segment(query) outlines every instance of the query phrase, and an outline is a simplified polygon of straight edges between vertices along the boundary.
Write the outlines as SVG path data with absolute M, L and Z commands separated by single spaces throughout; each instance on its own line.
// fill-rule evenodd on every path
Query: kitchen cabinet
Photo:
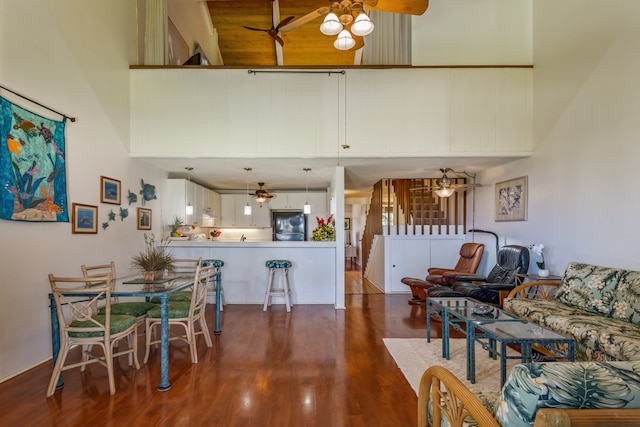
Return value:
M 271 227 L 271 219 L 270 210 L 267 204 L 263 202 L 262 206 L 249 196 L 248 200 L 246 194 L 221 194 L 221 203 L 222 213 L 220 223 L 220 227 L 231 227 L 246 228 L 251 227 L 266 228 Z M 244 215 L 244 208 L 247 203 L 247 200 L 252 208 L 252 215 Z
M 303 210 L 304 204 L 308 201 L 311 206 L 311 212 L 321 212 L 323 213 L 327 211 L 326 206 L 327 206 L 326 199 L 327 194 L 324 192 L 309 192 L 308 194 L 305 192 L 294 192 L 288 193 L 282 192 L 284 193 L 273 193 L 277 196 L 269 201 L 269 206 L 272 210 L 283 209 Z
M 166 221 L 173 222 L 173 219 L 176 215 L 184 220 L 185 225 L 197 225 L 212 226 L 213 224 L 207 223 L 205 214 L 211 217 L 218 217 L 220 216 L 216 213 L 220 211 L 220 195 L 216 192 L 193 182 L 183 179 L 169 179 L 167 185 L 167 193 L 164 198 L 163 211 Z M 189 203 L 193 206 L 193 215 L 186 215 L 186 207 Z

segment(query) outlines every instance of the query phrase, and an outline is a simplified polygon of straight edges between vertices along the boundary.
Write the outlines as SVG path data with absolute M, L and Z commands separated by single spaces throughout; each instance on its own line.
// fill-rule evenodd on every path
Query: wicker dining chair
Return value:
M 111 314 L 118 314 L 131 315 L 135 317 L 142 323 L 146 315 L 147 311 L 156 306 L 154 303 L 143 301 L 135 301 L 119 302 L 118 297 L 112 297 L 111 302 Z M 110 286 L 112 291 L 115 283 L 116 273 L 115 264 L 112 260 L 109 264 L 97 265 L 90 266 L 82 265 L 81 268 L 85 279 L 91 279 L 86 281 L 86 286 L 89 287 L 98 282 L 100 278 L 107 274 L 111 276 Z M 104 307 L 100 307 L 97 314 L 104 314 Z
M 198 267 L 202 264 L 202 257 L 195 259 L 173 259 L 173 270 L 171 274 L 187 276 L 194 276 Z M 182 291 L 169 295 L 169 301 L 191 302 L 191 291 Z M 157 304 L 161 302 L 158 297 L 152 297 L 150 301 Z
M 82 369 L 88 364 L 99 363 L 107 368 L 110 394 L 115 394 L 113 358 L 123 355 L 130 355 L 129 366 L 133 363 L 136 369 L 140 368 L 137 357 L 137 322 L 135 316 L 111 314 L 111 275 L 93 276 L 94 285 L 86 287 L 86 277 L 59 277 L 49 274 L 49 280 L 56 307 L 60 338 L 60 348 L 48 387 L 46 396 L 50 398 L 54 393 L 62 371 L 78 367 Z M 66 364 L 69 351 L 74 346 L 80 346 L 83 352 L 80 362 Z M 114 352 L 115 344 L 123 340 L 131 343 L 126 350 Z M 104 314 L 96 314 L 97 302 L 104 302 Z M 94 355 L 93 349 L 96 345 L 102 348 L 102 355 Z
M 192 363 L 198 363 L 196 341 L 197 335 L 203 335 L 207 346 L 212 348 L 212 342 L 205 317 L 207 288 L 214 275 L 212 265 L 204 266 L 198 265 L 195 272 L 193 288 L 191 295 L 191 300 L 187 302 L 169 299 L 168 306 L 168 316 L 169 326 L 176 325 L 184 327 L 184 334 L 178 334 L 174 331 L 170 331 L 169 341 L 180 340 L 187 343 L 190 349 Z M 146 327 L 146 348 L 143 363 L 148 361 L 151 346 L 160 343 L 160 339 L 155 338 L 154 328 L 161 325 L 161 308 L 157 307 L 148 311 L 145 321 Z M 198 332 L 195 327 L 199 326 Z

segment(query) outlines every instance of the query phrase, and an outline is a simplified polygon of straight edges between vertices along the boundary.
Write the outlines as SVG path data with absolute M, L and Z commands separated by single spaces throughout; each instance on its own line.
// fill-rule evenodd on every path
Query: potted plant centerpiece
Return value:
M 174 269 L 173 258 L 168 250 L 168 241 L 162 240 L 156 245 L 155 237 L 152 233 L 149 237 L 145 232 L 144 236 L 145 242 L 145 246 L 144 250 L 133 256 L 131 266 L 141 272 L 145 281 L 157 280 L 163 277 L 165 270 L 169 273 L 172 273 Z

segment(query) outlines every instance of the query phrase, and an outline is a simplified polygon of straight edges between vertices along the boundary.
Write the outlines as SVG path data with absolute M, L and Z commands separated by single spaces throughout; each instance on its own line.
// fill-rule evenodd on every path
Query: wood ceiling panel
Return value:
M 276 61 L 274 40 L 265 32 L 253 31 L 243 28 L 243 26 L 265 29 L 269 29 L 272 24 L 271 0 L 240 0 L 236 1 L 207 1 L 213 25 L 218 33 L 219 45 L 224 64 L 228 66 L 276 66 Z M 326 36 L 319 31 L 319 27 L 322 22 L 322 16 L 290 32 L 280 33 L 284 43 L 283 51 L 284 66 L 311 66 L 352 65 L 354 61 L 354 51 L 339 51 L 332 46 L 336 36 Z M 281 20 L 291 15 L 298 18 L 320 7 L 328 6 L 329 2 L 322 0 L 279 0 Z

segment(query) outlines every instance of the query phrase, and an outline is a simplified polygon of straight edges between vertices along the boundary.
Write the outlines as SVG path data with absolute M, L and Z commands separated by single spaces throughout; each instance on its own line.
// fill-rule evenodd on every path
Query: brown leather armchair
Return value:
M 451 269 L 432 267 L 428 269 L 428 274 L 424 280 L 415 278 L 405 277 L 400 281 L 410 287 L 412 292 L 412 299 L 408 301 L 411 304 L 424 304 L 426 300 L 426 290 L 435 286 L 450 286 L 454 283 L 457 276 L 475 274 L 480 263 L 484 249 L 484 245 L 480 243 L 464 243 L 461 247 L 459 253 L 460 257 L 455 267 Z

